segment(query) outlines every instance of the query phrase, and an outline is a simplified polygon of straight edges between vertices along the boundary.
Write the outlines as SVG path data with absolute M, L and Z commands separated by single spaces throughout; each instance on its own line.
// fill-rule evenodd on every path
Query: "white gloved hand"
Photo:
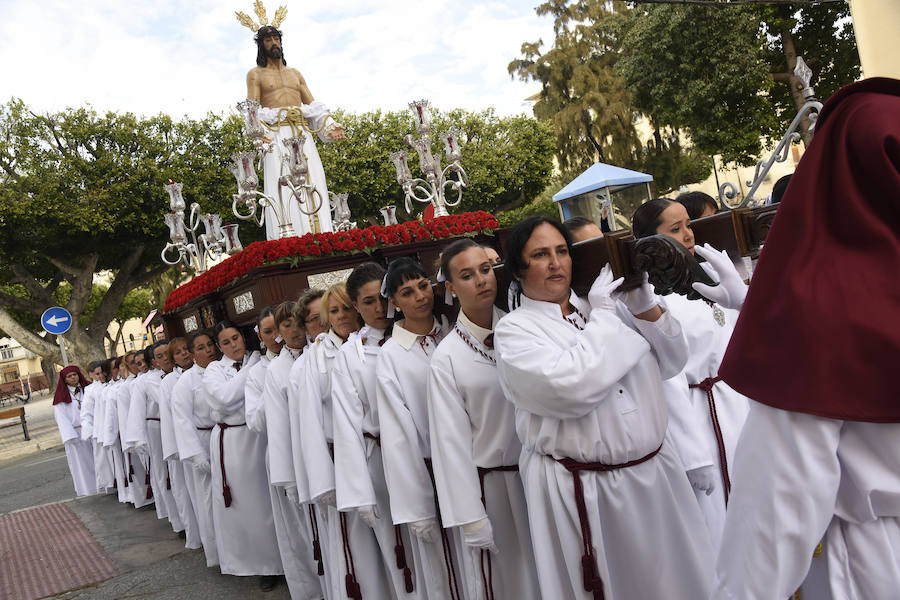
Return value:
M 299 497 L 297 489 L 297 486 L 293 484 L 288 485 L 284 486 L 286 497 L 294 503 L 299 505 Z
M 432 518 L 411 522 L 408 525 L 411 533 L 420 539 L 427 543 L 434 543 L 437 538 L 438 524 L 436 520 Z
M 708 497 L 716 489 L 717 469 L 712 465 L 708 465 L 690 470 L 686 472 L 688 478 L 693 488 L 696 490 L 705 492 Z
M 211 466 L 209 461 L 201 454 L 198 454 L 193 456 L 189 459 L 192 464 L 194 468 L 202 473 L 209 474 L 211 471 Z
M 649 282 L 649 275 L 645 272 L 643 275 L 642 283 L 640 287 L 624 292 L 617 293 L 616 297 L 624 303 L 632 315 L 636 315 L 644 313 L 650 310 L 659 304 L 659 300 L 655 292 L 653 287 Z
M 718 281 L 718 286 L 711 286 L 698 282 L 692 284 L 693 289 L 708 299 L 713 301 L 725 308 L 740 310 L 746 296 L 748 288 L 725 251 L 719 252 L 708 244 L 701 246 L 695 246 L 693 250 L 708 262 L 700 264 L 713 279 Z
M 499 552 L 495 544 L 491 524 L 489 518 L 485 518 L 462 526 L 465 544 L 473 547 L 490 551 L 494 553 Z
M 130 452 L 142 457 L 146 457 L 150 454 L 148 445 L 145 443 L 139 443 L 130 449 Z
M 592 309 L 603 309 L 612 311 L 616 311 L 616 301 L 613 299 L 612 294 L 624 280 L 624 278 L 613 279 L 613 272 L 608 262 L 602 269 L 592 285 L 587 298 Z
M 314 499 L 314 502 L 322 506 L 336 506 L 336 493 L 333 489 L 320 495 Z
M 368 505 L 366 506 L 361 506 L 356 508 L 356 511 L 359 516 L 369 527 L 373 529 L 377 526 L 377 522 L 379 518 L 375 505 Z

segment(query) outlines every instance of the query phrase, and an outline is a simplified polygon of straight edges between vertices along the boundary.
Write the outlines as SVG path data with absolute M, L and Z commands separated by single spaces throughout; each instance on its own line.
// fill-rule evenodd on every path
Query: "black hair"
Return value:
M 642 238 L 655 235 L 661 222 L 660 216 L 663 211 L 673 204 L 672 200 L 665 198 L 654 198 L 639 206 L 634 213 L 632 217 L 632 231 L 635 238 Z
M 407 281 L 423 278 L 428 279 L 428 275 L 422 264 L 409 257 L 400 257 L 391 262 L 388 266 L 385 278 L 385 293 L 388 298 L 394 295 L 399 287 L 400 287 Z
M 103 374 L 104 381 L 108 381 L 111 377 L 112 360 L 107 359 L 100 362 L 100 366 Z
M 358 299 L 360 289 L 369 282 L 376 280 L 380 283 L 384 278 L 386 271 L 380 264 L 372 262 L 366 262 L 355 267 L 349 276 L 346 281 L 346 286 L 347 296 L 355 303 Z
M 774 204 L 780 202 L 788 186 L 792 174 L 789 174 L 782 177 L 774 184 L 771 195 L 771 203 Z
M 264 40 L 269 37 L 278 37 L 280 42 L 282 38 L 282 32 L 276 28 L 268 25 L 260 28 L 254 36 L 254 40 L 258 47 L 258 53 L 256 61 L 258 66 L 263 67 L 267 66 L 267 55 L 264 46 Z M 282 64 L 287 65 L 286 61 L 283 55 L 283 48 L 282 50 Z
M 524 249 L 533 232 L 539 225 L 548 224 L 555 228 L 562 236 L 570 253 L 573 242 L 571 233 L 557 220 L 549 217 L 539 216 L 533 216 L 525 219 L 512 227 L 506 242 L 505 252 L 506 256 L 505 268 L 517 280 L 528 267 L 528 263 L 523 256 Z
M 444 278 L 448 281 L 452 281 L 451 274 L 450 263 L 454 257 L 466 250 L 474 247 L 479 248 L 483 247 L 470 238 L 462 238 L 453 242 L 446 247 L 441 254 L 440 259 L 440 268 Z
M 563 222 L 563 226 L 569 231 L 573 233 L 578 230 L 586 226 L 595 225 L 594 221 L 584 216 L 578 215 L 567 219 Z
M 256 320 L 256 325 L 259 327 L 264 319 L 270 316 L 274 318 L 275 310 L 270 306 L 264 306 L 260 311 L 258 316 Z
M 213 340 L 217 347 L 219 346 L 218 338 L 222 331 L 229 328 L 234 328 L 244 337 L 245 347 L 247 342 L 247 337 L 241 329 L 241 328 L 229 320 L 225 319 L 216 323 L 213 332 Z
M 145 362 L 148 366 L 152 364 L 152 361 L 154 357 L 154 351 L 155 343 L 143 349 L 143 353 Z
M 202 336 L 209 338 L 211 342 L 215 342 L 214 341 L 210 333 L 206 331 L 199 331 L 192 334 L 188 337 L 188 348 L 193 354 L 194 347 L 197 339 Z
M 687 212 L 690 219 L 692 220 L 700 218 L 706 207 L 712 208 L 715 212 L 719 212 L 719 205 L 713 197 L 703 192 L 697 191 L 692 192 L 685 192 L 676 197 L 675 201 L 683 205 Z
M 95 360 L 96 361 L 91 361 L 88 365 L 88 371 L 91 372 L 98 368 L 102 366 L 103 361 Z

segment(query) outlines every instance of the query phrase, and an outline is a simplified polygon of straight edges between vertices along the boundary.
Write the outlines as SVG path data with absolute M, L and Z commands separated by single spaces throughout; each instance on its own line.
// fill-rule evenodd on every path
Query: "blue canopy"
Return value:
M 599 189 L 617 187 L 625 187 L 653 181 L 653 177 L 650 175 L 602 163 L 595 163 L 561 190 L 553 196 L 553 201 L 557 202 L 594 191 Z

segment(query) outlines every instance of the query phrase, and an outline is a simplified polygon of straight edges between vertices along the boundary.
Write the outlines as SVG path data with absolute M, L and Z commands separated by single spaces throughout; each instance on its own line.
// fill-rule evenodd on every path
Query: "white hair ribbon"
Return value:
M 439 269 L 436 276 L 436 281 L 444 284 L 444 303 L 449 306 L 453 306 L 453 295 L 447 287 L 446 282 L 447 280 L 442 271 L 442 269 Z

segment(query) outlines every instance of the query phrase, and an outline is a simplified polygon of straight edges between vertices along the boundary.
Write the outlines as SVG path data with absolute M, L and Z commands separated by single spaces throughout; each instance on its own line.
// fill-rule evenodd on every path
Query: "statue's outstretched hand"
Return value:
M 327 137 L 329 141 L 336 141 L 345 140 L 346 136 L 345 131 L 343 125 L 337 124 L 327 132 Z

